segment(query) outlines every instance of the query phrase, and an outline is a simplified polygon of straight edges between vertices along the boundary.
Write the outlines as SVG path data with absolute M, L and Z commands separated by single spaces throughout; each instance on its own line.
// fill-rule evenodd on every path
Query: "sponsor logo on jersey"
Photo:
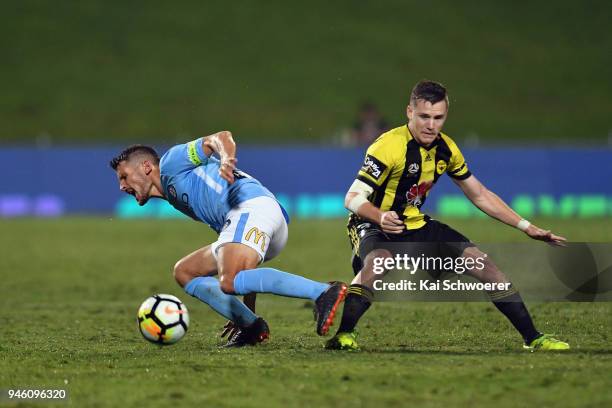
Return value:
M 433 181 L 425 181 L 418 185 L 414 183 L 411 188 L 407 191 L 406 196 L 407 202 L 407 206 L 419 207 L 423 204 L 424 198 L 433 185 Z
M 429 153 L 427 153 L 426 156 L 425 161 L 431 161 L 432 159 Z
M 368 154 L 365 158 L 364 163 L 361 169 L 361 171 L 369 175 L 378 181 L 384 170 L 385 172 L 386 167 L 383 163 L 374 157 Z
M 445 161 L 441 160 L 439 160 L 436 165 L 436 170 L 438 174 L 443 174 L 447 167 L 447 163 Z

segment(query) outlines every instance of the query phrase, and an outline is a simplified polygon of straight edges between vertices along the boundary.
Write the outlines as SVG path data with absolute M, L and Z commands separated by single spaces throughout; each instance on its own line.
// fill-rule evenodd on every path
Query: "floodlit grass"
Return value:
M 315 335 L 310 306 L 305 301 L 264 295 L 258 297 L 258 312 L 269 321 L 272 332 L 271 341 L 260 346 L 234 350 L 219 349 L 223 341 L 216 336 L 224 321 L 203 304 L 185 294 L 174 282 L 170 270 L 178 258 L 215 238 L 202 224 L 188 221 L 129 221 L 98 218 L 71 218 L 51 220 L 0 220 L 0 235 L 2 283 L 0 290 L 0 388 L 63 388 L 69 390 L 69 405 L 93 407 L 166 406 L 325 406 L 344 407 L 367 406 L 482 406 L 513 407 L 519 404 L 534 406 L 610 406 L 612 399 L 610 372 L 612 368 L 611 304 L 559 303 L 533 304 L 531 310 L 539 329 L 569 341 L 573 350 L 565 354 L 523 352 L 520 338 L 492 305 L 480 303 L 375 303 L 360 324 L 361 353 L 325 352 L 322 339 Z M 321 280 L 350 279 L 349 250 L 341 221 L 296 221 L 290 225 L 291 237 L 287 249 L 271 265 Z M 162 348 L 143 341 L 135 322 L 137 306 L 149 295 L 161 292 L 178 295 L 189 307 L 192 325 L 185 338 L 176 345 Z M 578 221 L 545 220 L 540 222 L 576 240 L 608 241 L 612 240 L 610 220 Z M 508 241 L 522 239 L 519 233 L 488 220 L 450 222 L 476 241 Z
M 377 103 L 392 126 L 405 122 L 405 107 L 413 84 L 424 78 L 439 80 L 449 86 L 452 110 L 445 129 L 458 140 L 479 136 L 484 143 L 506 140 L 533 143 L 534 138 L 557 145 L 563 140 L 579 144 L 591 141 L 607 144 L 609 130 L 612 48 L 608 25 L 611 7 L 608 1 L 588 5 L 568 0 L 517 5 L 510 2 L 462 2 L 442 0 L 432 4 L 401 1 L 312 1 L 302 4 L 277 0 L 263 2 L 239 1 L 233 3 L 190 1 L 176 3 L 152 1 L 145 4 L 113 1 L 49 2 L 28 0 L 4 3 L 0 17 L 0 35 L 2 42 L 2 92 L 0 96 L 0 142 L 30 143 L 36 138 L 41 143 L 125 143 L 144 142 L 168 144 L 229 127 L 243 143 L 325 143 L 354 122 L 358 106 L 368 98 Z

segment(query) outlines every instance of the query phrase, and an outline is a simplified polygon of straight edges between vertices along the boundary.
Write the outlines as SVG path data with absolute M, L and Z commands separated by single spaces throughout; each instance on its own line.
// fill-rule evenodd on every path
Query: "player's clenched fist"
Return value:
M 380 225 L 384 233 L 398 234 L 403 232 L 405 228 L 403 221 L 399 217 L 395 211 L 382 212 L 380 220 Z

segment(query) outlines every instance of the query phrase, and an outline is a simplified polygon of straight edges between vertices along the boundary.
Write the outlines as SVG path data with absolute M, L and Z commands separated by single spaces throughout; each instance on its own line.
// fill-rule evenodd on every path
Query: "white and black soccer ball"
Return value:
M 156 344 L 165 345 L 173 344 L 179 341 L 185 334 L 189 325 L 189 315 L 186 307 L 177 297 L 166 294 L 157 294 L 146 299 L 141 305 L 138 311 L 138 325 L 141 333 L 145 339 Z

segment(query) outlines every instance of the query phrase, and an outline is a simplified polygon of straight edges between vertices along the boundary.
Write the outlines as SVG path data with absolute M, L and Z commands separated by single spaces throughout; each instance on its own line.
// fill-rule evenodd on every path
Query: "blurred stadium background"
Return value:
M 363 101 L 376 105 L 391 128 L 405 122 L 404 109 L 412 84 L 423 78 L 439 80 L 449 86 L 452 108 L 445 130 L 460 143 L 474 172 L 526 216 L 543 215 L 566 217 L 611 215 L 610 184 L 599 181 L 612 174 L 611 146 L 612 38 L 606 25 L 611 9 L 607 2 L 504 3 L 440 1 L 426 11 L 415 2 L 310 2 L 306 5 L 289 5 L 282 2 L 236 2 L 230 9 L 220 3 L 185 2 L 181 8 L 167 2 L 60 2 L 26 1 L 5 3 L 0 18 L 0 30 L 3 46 L 0 105 L 0 171 L 7 176 L 0 188 L 0 213 L 2 217 L 113 213 L 119 216 L 176 216 L 163 203 L 140 211 L 126 198 L 122 200 L 106 162 L 117 150 L 130 143 L 149 143 L 163 149 L 221 129 L 232 129 L 239 144 L 239 167 L 263 180 L 298 217 L 343 217 L 342 196 L 359 166 L 366 147 L 345 142 Z M 478 215 L 445 181 L 426 205 L 429 212 L 465 217 Z
M 610 406 L 610 303 L 532 306 L 535 318 L 545 330 L 569 338 L 578 353 L 567 357 L 519 354 L 520 340 L 490 306 L 467 304 L 381 304 L 372 308 L 363 324 L 365 352 L 358 357 L 324 353 L 306 320 L 310 311 L 297 301 L 262 296 L 258 301 L 275 334 L 270 344 L 253 350 L 215 351 L 221 340 L 212 335 L 223 322 L 180 291 L 171 278 L 171 266 L 181 256 L 214 239 L 214 234 L 199 224 L 174 220 L 183 217 L 161 200 L 139 209 L 132 198 L 121 194 L 107 161 L 126 145 L 140 142 L 164 149 L 219 130 L 232 130 L 238 145 L 239 168 L 257 177 L 279 196 L 294 217 L 288 249 L 272 265 L 320 279 L 349 279 L 349 246 L 344 234 L 342 198 L 361 164 L 366 146 L 353 140 L 351 130 L 365 101 L 376 107 L 390 128 L 403 124 L 410 88 L 421 78 L 441 81 L 450 89 L 451 107 L 445 131 L 459 143 L 474 174 L 527 218 L 547 217 L 543 224 L 575 240 L 611 242 L 612 208 L 612 38 L 609 27 L 612 5 L 607 1 L 471 2 L 362 1 L 258 2 L 66 1 L 3 1 L 0 14 L 0 239 L 1 300 L 0 385 L 69 387 L 78 406 L 118 406 L 213 402 L 213 406 L 250 405 L 285 406 L 405 404 L 407 393 L 418 406 L 516 406 L 515 394 L 541 406 Z M 157 350 L 144 343 L 132 325 L 138 302 L 155 292 L 174 292 L 187 302 L 193 317 L 190 333 L 178 347 Z M 480 242 L 527 240 L 519 234 L 483 217 L 444 176 L 424 207 Z

